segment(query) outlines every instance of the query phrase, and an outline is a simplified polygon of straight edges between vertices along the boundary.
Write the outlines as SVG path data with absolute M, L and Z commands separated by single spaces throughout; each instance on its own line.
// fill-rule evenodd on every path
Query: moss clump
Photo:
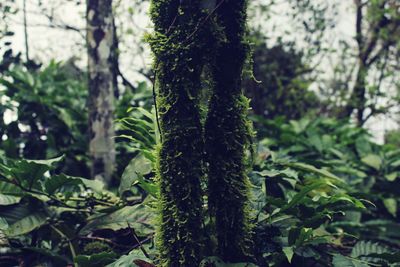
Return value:
M 208 174 L 208 188 L 210 213 L 215 224 L 218 246 L 218 253 L 220 257 L 229 262 L 238 262 L 248 260 L 251 255 L 251 233 L 249 199 L 249 182 L 246 173 L 246 151 L 250 144 L 250 123 L 247 119 L 248 101 L 242 94 L 241 85 L 243 68 L 248 51 L 248 45 L 244 40 L 246 28 L 246 0 L 230 0 L 224 2 L 217 11 L 216 18 L 219 27 L 223 28 L 223 34 L 220 38 L 215 53 L 215 61 L 211 63 L 211 74 L 213 82 L 213 92 L 209 103 L 208 116 L 206 121 L 205 130 L 206 149 L 209 167 Z
M 200 182 L 204 174 L 204 140 L 198 101 L 198 96 L 201 84 L 200 79 L 204 57 L 204 29 L 197 27 L 204 17 L 200 7 L 200 0 L 183 1 L 175 0 L 153 0 L 151 7 L 151 16 L 155 26 L 155 33 L 147 38 L 155 57 L 155 66 L 158 110 L 160 115 L 160 123 L 162 142 L 158 149 L 157 175 L 160 188 L 159 207 L 160 211 L 159 226 L 157 237 L 162 266 L 198 266 L 201 256 L 203 236 L 202 221 L 202 192 Z

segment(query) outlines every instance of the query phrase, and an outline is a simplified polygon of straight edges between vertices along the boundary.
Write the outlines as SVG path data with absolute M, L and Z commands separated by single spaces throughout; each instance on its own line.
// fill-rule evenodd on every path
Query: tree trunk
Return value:
M 111 181 L 115 163 L 115 143 L 113 138 L 115 135 L 113 122 L 114 102 L 114 93 L 112 63 L 112 52 L 114 31 L 113 27 L 112 10 L 112 0 L 87 0 L 87 36 L 88 58 L 89 88 L 89 102 L 90 154 L 92 162 L 92 175 L 95 179 L 102 180 L 108 185 Z
M 224 31 L 220 37 L 219 44 L 215 51 L 216 55 L 215 62 L 211 65 L 212 78 L 214 86 L 209 105 L 209 109 L 205 127 L 205 136 L 209 170 L 208 177 L 209 207 L 212 218 L 215 224 L 218 246 L 218 253 L 224 261 L 233 262 L 247 261 L 251 254 L 249 206 L 249 182 L 246 173 L 246 159 L 245 152 L 249 145 L 249 141 L 251 133 L 251 124 L 246 118 L 249 102 L 244 96 L 241 89 L 243 67 L 248 51 L 248 46 L 245 42 L 244 37 L 246 29 L 246 0 L 232 0 L 223 2 L 216 12 L 218 27 Z
M 151 16 L 155 26 L 155 33 L 148 39 L 155 57 L 156 86 L 158 91 L 157 102 L 160 116 L 161 142 L 158 152 L 157 174 L 160 186 L 160 224 L 157 233 L 161 259 L 161 266 L 198 266 L 201 259 L 202 242 L 203 238 L 202 219 L 202 193 L 200 181 L 204 175 L 204 146 L 203 133 L 198 104 L 198 97 L 201 84 L 200 77 L 202 70 L 205 43 L 204 28 L 198 26 L 203 16 L 200 7 L 200 0 L 183 1 L 177 0 L 152 0 Z
M 358 67 L 355 84 L 345 108 L 339 116 L 341 118 L 349 118 L 355 110 L 356 112 L 356 116 L 357 124 L 360 126 L 364 123 L 364 115 L 366 100 L 366 78 L 368 71 L 368 67 L 366 63 L 369 54 L 366 50 L 366 41 L 362 29 L 364 17 L 363 8 L 364 8 L 362 2 L 359 0 L 353 0 L 356 7 L 356 22 L 355 26 L 356 30 L 356 34 L 355 38 L 357 43 L 358 53 Z

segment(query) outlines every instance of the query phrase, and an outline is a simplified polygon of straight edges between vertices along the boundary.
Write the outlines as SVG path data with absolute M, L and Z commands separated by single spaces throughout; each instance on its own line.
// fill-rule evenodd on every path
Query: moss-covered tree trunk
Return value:
M 92 175 L 95 179 L 102 180 L 108 184 L 111 180 L 114 169 L 115 161 L 115 145 L 113 137 L 115 136 L 113 122 L 114 100 L 113 72 L 112 67 L 112 52 L 114 32 L 112 14 L 112 0 L 87 0 L 87 37 L 88 59 L 89 85 L 89 102 L 90 153 L 92 164 Z
M 248 144 L 250 126 L 246 116 L 248 108 L 248 100 L 243 96 L 241 88 L 243 66 L 248 52 L 248 46 L 244 39 L 246 28 L 246 0 L 227 0 L 216 10 L 217 23 L 223 32 L 216 50 L 215 62 L 211 64 L 211 68 L 213 84 L 213 90 L 209 105 L 209 111 L 205 126 L 206 150 L 208 157 L 209 171 L 208 176 L 209 206 L 212 218 L 215 223 L 218 245 L 218 253 L 225 261 L 236 262 L 247 260 L 251 252 L 250 232 L 251 232 L 248 203 L 249 199 L 249 183 L 246 174 L 246 159 L 245 152 Z
M 152 0 L 151 16 L 155 26 L 155 33 L 148 39 L 155 57 L 155 66 L 158 110 L 160 115 L 161 143 L 158 153 L 158 162 L 157 173 L 160 185 L 160 226 L 158 230 L 158 239 L 162 266 L 198 266 L 202 247 L 202 198 L 200 181 L 204 173 L 203 168 L 204 146 L 203 133 L 198 105 L 198 94 L 200 87 L 200 75 L 202 70 L 204 41 L 203 36 L 204 29 L 198 27 L 202 17 L 199 0 L 182 1 L 178 0 Z

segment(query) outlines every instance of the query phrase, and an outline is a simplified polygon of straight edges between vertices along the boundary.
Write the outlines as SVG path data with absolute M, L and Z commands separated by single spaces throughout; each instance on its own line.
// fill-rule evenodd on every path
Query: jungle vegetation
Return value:
M 400 66 L 400 2 L 396 0 L 284 0 L 86 0 L 1 0 L 0 8 L 0 266 L 96 267 L 155 266 L 178 267 L 313 266 L 351 267 L 400 266 L 400 122 L 399 118 Z

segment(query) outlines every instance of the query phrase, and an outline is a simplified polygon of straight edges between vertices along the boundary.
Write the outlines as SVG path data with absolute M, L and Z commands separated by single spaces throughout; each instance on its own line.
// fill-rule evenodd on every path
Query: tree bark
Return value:
M 112 13 L 112 0 L 87 0 L 87 37 L 89 85 L 89 108 L 90 154 L 92 162 L 92 174 L 93 178 L 104 181 L 107 185 L 111 182 L 115 164 L 115 143 L 113 137 L 115 136 L 113 120 L 114 104 L 114 83 L 112 67 L 112 50 L 114 37 L 114 33 Z
M 204 28 L 198 26 L 203 18 L 200 6 L 200 0 L 181 1 L 177 0 L 153 0 L 151 7 L 151 16 L 155 26 L 155 33 L 148 39 L 155 57 L 155 67 L 158 111 L 160 115 L 161 141 L 158 153 L 157 175 L 160 187 L 159 205 L 160 211 L 160 220 L 157 236 L 160 252 L 161 266 L 200 266 L 203 235 L 202 222 L 202 192 L 200 182 L 204 175 L 204 145 L 202 124 L 200 120 L 199 99 L 198 95 L 201 86 L 200 77 L 202 70 L 205 43 Z
M 240 262 L 249 260 L 251 253 L 251 231 L 249 209 L 249 182 L 246 172 L 246 158 L 245 153 L 251 137 L 251 125 L 247 118 L 247 111 L 249 107 L 249 101 L 244 97 L 241 87 L 243 66 L 248 53 L 248 46 L 245 42 L 244 37 L 246 29 L 246 0 L 231 0 L 223 2 L 216 12 L 218 29 L 223 29 L 223 33 L 219 37 L 219 44 L 217 45 L 215 61 L 210 66 L 212 74 L 213 90 L 209 105 L 208 115 L 205 126 L 206 151 L 208 160 L 208 177 L 209 207 L 212 219 L 215 223 L 216 234 L 218 243 L 218 254 L 224 261 L 233 262 Z

